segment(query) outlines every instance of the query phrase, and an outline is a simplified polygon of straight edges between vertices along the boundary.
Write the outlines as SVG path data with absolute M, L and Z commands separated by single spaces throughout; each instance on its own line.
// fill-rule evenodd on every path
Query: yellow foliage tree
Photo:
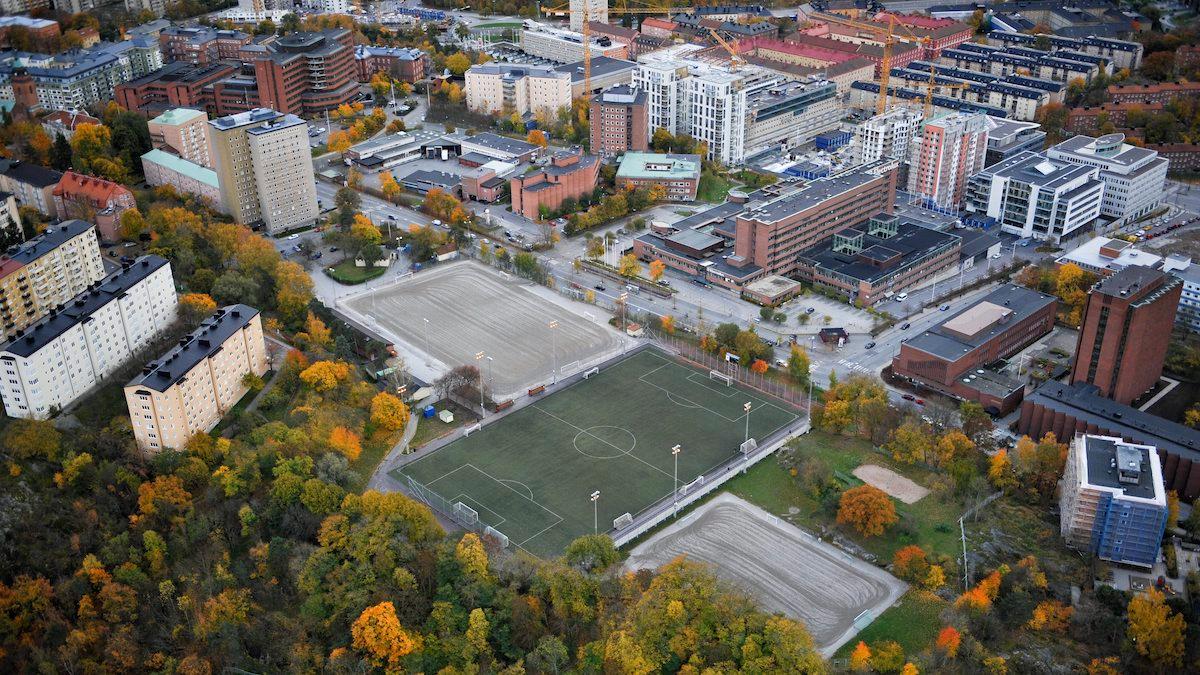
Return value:
M 940 465 L 946 465 L 955 460 L 966 457 L 968 453 L 975 449 L 975 444 L 961 431 L 957 429 L 950 429 L 939 438 L 935 447 L 935 454 Z
M 851 526 L 863 536 L 875 536 L 883 534 L 887 529 L 898 521 L 894 503 L 882 490 L 869 485 L 863 485 L 844 491 L 840 499 L 836 522 Z
M 457 52 L 447 58 L 445 64 L 448 69 L 456 76 L 461 77 L 465 72 L 472 65 L 469 57 L 464 52 Z
M 1051 600 L 1044 600 L 1036 606 L 1027 624 L 1030 629 L 1037 630 L 1043 630 L 1051 632 L 1065 632 L 1068 626 L 1068 622 L 1073 612 L 1073 608 L 1057 601 Z
M 548 141 L 544 132 L 539 129 L 534 129 L 529 131 L 526 137 L 526 142 L 544 148 L 548 147 Z
M 468 532 L 460 540 L 456 546 L 455 557 L 465 575 L 475 579 L 485 579 L 488 574 L 488 557 L 481 540 L 475 533 Z
M 649 265 L 649 273 L 651 280 L 656 282 L 660 280 L 666 269 L 666 265 L 663 261 L 655 259 Z
M 906 662 L 901 671 L 901 675 L 919 675 L 919 669 L 911 662 Z
M 1146 658 L 1158 669 L 1178 669 L 1182 667 L 1185 647 L 1184 639 L 1185 621 L 1181 614 L 1172 612 L 1166 604 L 1162 593 L 1152 588 L 1147 593 L 1135 595 L 1127 605 L 1128 623 L 1127 634 L 1139 654 Z
M 660 324 L 662 331 L 667 334 L 674 334 L 675 330 L 674 323 L 674 316 L 667 315 L 660 318 Z
M 870 668 L 871 650 L 865 642 L 859 641 L 851 653 L 849 663 L 851 670 L 857 672 L 865 672 Z
M 216 311 L 217 306 L 212 297 L 204 293 L 184 293 L 179 298 L 179 313 L 186 323 L 196 324 Z
M 332 448 L 348 458 L 351 462 L 357 460 L 360 455 L 362 450 L 360 436 L 344 426 L 334 426 L 330 433 L 329 443 Z
M 397 397 L 387 392 L 380 392 L 372 398 L 370 413 L 372 422 L 384 429 L 391 431 L 396 431 L 405 427 L 411 416 L 408 406 Z
M 989 459 L 988 479 L 995 488 L 1002 490 L 1009 490 L 1015 487 L 1017 483 L 1016 476 L 1014 472 L 1006 449 L 1000 449 Z
M 317 361 L 300 373 L 300 380 L 316 391 L 323 392 L 333 390 L 349 377 L 351 369 L 347 363 L 330 361 Z
M 619 265 L 619 275 L 629 278 L 634 278 L 640 275 L 641 267 L 637 257 L 635 254 L 630 253 L 620 258 Z
M 322 320 L 309 310 L 306 318 L 304 332 L 298 333 L 296 337 L 306 342 L 310 345 L 328 349 L 332 343 L 332 335 L 331 331 Z
M 403 629 L 397 616 L 393 603 L 389 601 L 385 601 L 364 610 L 351 626 L 352 646 L 365 653 L 376 666 L 386 665 L 391 669 L 399 668 L 401 660 L 419 646 L 416 639 Z
M 940 565 L 931 565 L 925 578 L 923 584 L 928 590 L 935 591 L 945 585 L 946 579 L 944 568 Z

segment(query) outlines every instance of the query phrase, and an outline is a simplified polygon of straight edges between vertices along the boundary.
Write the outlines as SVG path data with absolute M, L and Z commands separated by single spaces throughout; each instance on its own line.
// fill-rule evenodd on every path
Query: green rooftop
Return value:
M 158 149 L 154 149 L 142 155 L 143 159 L 163 166 L 171 170 L 203 183 L 214 188 L 219 188 L 217 176 L 214 171 L 194 163 Z
M 200 116 L 208 117 L 203 111 L 186 108 L 177 108 L 165 112 L 154 118 L 149 122 L 167 125 L 178 125 Z
M 622 159 L 617 174 L 617 179 L 698 179 L 701 173 L 701 159 L 699 155 L 691 154 L 668 154 L 637 152 L 627 152 Z

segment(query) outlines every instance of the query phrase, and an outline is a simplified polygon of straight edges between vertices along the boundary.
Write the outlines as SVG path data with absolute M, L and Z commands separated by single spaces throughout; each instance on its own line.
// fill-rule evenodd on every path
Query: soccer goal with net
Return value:
M 589 379 L 593 375 L 597 375 L 599 372 L 599 367 L 594 367 L 584 372 L 583 379 Z
M 723 382 L 727 386 L 732 386 L 734 380 L 732 376 L 721 373 L 715 370 L 709 370 L 709 376 L 710 380 L 717 380 Z
M 455 518 L 468 527 L 472 527 L 479 522 L 478 514 L 475 510 L 461 502 L 455 502 L 452 507 Z

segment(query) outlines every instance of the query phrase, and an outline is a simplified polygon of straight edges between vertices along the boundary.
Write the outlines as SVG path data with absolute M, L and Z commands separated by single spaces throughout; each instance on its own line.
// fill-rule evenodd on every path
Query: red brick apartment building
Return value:
M 591 150 L 603 157 L 613 157 L 629 151 L 646 151 L 648 147 L 649 130 L 648 123 L 647 92 L 632 89 L 629 85 L 620 85 L 611 88 L 593 97 L 590 102 Z
M 151 117 L 167 109 L 181 106 L 205 109 L 212 118 L 259 108 L 271 108 L 283 113 L 312 116 L 351 101 L 358 91 L 352 33 L 344 28 L 316 32 L 299 32 L 259 44 L 244 45 L 236 53 L 241 62 L 221 61 L 205 64 L 173 63 L 154 73 L 117 86 L 115 98 L 123 106 Z
M 759 267 L 766 274 L 792 276 L 798 273 L 798 253 L 830 237 L 836 232 L 867 221 L 871 216 L 881 213 L 892 213 L 896 190 L 897 170 L 895 164 L 878 164 L 865 166 L 830 178 L 815 181 L 793 192 L 758 205 L 751 205 L 737 217 L 734 253 L 727 261 L 735 268 Z
M 1125 102 L 1121 103 L 1113 103 L 1092 107 L 1079 107 L 1069 110 L 1067 118 L 1066 129 L 1072 133 L 1096 136 L 1100 135 L 1099 128 L 1101 124 L 1101 118 L 1105 118 L 1116 128 L 1122 128 L 1126 127 L 1127 116 L 1131 110 L 1143 111 L 1152 114 L 1163 110 L 1163 105 L 1156 103 Z
M 246 33 L 234 30 L 219 30 L 207 27 L 174 26 L 164 30 L 159 34 L 158 39 L 164 62 L 180 61 L 196 65 L 210 64 L 222 60 L 237 59 L 241 48 L 251 43 L 252 37 Z
M 369 82 L 376 73 L 383 72 L 404 82 L 414 83 L 424 78 L 429 67 L 429 59 L 426 53 L 418 49 L 391 47 L 376 47 L 360 45 L 355 48 L 355 63 L 356 77 L 359 82 Z
M 1024 388 L 1022 383 L 991 371 L 978 372 L 986 365 L 1014 354 L 1053 330 L 1058 303 L 1054 297 L 1012 284 L 1005 284 L 971 307 L 903 342 L 892 362 L 893 373 L 959 399 L 975 401 L 1002 414 L 1012 411 L 1021 401 Z
M 1175 99 L 1200 95 L 1200 82 L 1177 82 L 1166 83 L 1135 85 L 1112 85 L 1108 87 L 1107 92 L 1111 101 L 1118 103 L 1166 104 Z
M 529 173 L 511 178 L 510 185 L 512 211 L 532 220 L 538 220 L 542 206 L 551 211 L 557 210 L 566 198 L 578 198 L 593 191 L 597 183 L 600 165 L 597 157 L 583 154 L 581 149 L 560 151 L 552 156 L 548 165 Z
M 1071 382 L 1092 384 L 1099 389 L 1099 395 L 1126 405 L 1153 387 L 1160 377 L 1182 288 L 1182 281 L 1177 277 L 1145 266 L 1131 265 L 1097 282 L 1089 292 L 1072 365 Z

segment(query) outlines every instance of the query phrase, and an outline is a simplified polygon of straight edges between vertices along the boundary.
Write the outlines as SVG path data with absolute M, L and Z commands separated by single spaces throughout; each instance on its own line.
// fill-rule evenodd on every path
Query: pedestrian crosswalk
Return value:
M 846 359 L 839 359 L 837 362 L 840 367 L 856 372 L 867 374 L 874 374 L 874 370 L 855 361 L 851 361 Z

